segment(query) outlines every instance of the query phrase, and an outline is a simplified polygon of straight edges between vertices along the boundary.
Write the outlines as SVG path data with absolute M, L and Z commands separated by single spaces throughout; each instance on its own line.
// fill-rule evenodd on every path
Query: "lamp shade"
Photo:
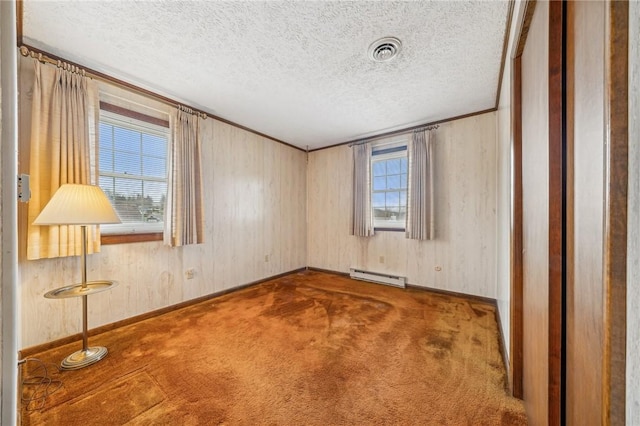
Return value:
M 84 225 L 118 223 L 122 222 L 113 208 L 108 198 L 99 186 L 79 184 L 62 184 L 54 194 L 48 203 L 32 224 L 37 225 Z

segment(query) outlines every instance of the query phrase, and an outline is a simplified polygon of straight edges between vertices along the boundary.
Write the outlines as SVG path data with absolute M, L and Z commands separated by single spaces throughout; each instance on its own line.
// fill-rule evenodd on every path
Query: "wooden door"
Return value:
M 512 355 L 522 353 L 512 383 L 519 384 L 531 425 L 560 425 L 625 424 L 625 375 L 627 199 L 628 99 L 628 2 L 542 2 L 528 1 L 524 15 L 523 35 L 514 64 L 514 168 L 514 238 L 523 250 L 514 253 Z

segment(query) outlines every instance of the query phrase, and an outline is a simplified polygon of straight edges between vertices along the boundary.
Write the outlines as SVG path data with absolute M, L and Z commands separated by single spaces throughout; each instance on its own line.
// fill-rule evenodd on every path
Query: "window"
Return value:
M 404 230 L 407 207 L 407 178 L 408 174 L 407 153 L 406 141 L 404 145 L 392 146 L 374 147 L 372 153 L 372 204 L 374 220 L 374 228 L 383 229 Z
M 162 232 L 167 188 L 167 151 L 169 135 L 168 122 L 167 127 L 131 117 L 146 117 L 141 114 L 132 113 L 128 116 L 101 109 L 100 114 L 99 143 L 98 151 L 99 185 L 110 199 L 123 224 L 109 225 L 102 225 L 101 229 L 104 234 L 129 234 Z

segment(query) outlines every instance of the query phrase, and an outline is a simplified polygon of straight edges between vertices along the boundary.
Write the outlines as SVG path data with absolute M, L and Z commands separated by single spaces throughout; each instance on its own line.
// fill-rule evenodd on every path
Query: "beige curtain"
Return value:
M 32 196 L 28 204 L 27 245 L 27 259 L 51 258 L 77 255 L 81 255 L 81 232 L 79 226 L 33 226 L 33 222 L 48 202 L 53 194 L 64 183 L 79 183 L 84 184 L 95 183 L 94 159 L 97 116 L 97 86 L 85 76 L 82 70 L 64 63 L 58 63 L 58 67 L 48 64 L 42 64 L 34 58 L 34 83 L 32 97 L 32 110 L 30 136 L 30 154 L 29 173 L 31 177 Z M 100 240 L 97 229 L 93 226 L 88 228 L 89 243 L 86 249 L 89 254 L 100 250 Z
M 167 203 L 165 217 L 164 243 L 171 246 L 179 246 L 202 243 L 204 242 L 204 225 L 201 168 L 201 152 L 198 121 L 199 117 L 186 107 L 179 107 L 172 116 L 173 136 L 168 154 L 168 162 L 169 178 L 167 192 Z
M 434 238 L 433 223 L 434 219 L 433 188 L 433 139 L 431 131 L 414 132 L 408 147 L 409 177 L 408 198 L 408 208 L 406 237 L 410 239 L 423 240 L 429 240 Z
M 373 220 L 373 213 L 371 207 L 371 146 L 367 143 L 354 145 L 352 148 L 353 156 L 353 194 L 352 217 L 352 224 L 351 235 L 366 237 L 374 235 Z

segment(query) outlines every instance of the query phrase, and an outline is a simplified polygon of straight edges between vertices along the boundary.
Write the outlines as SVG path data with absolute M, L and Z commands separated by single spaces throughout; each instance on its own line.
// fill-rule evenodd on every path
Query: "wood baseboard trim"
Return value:
M 455 297 L 465 299 L 477 303 L 482 303 L 491 305 L 497 309 L 497 303 L 496 299 L 480 296 L 463 293 L 440 289 L 429 287 L 421 286 L 413 284 L 406 284 L 406 288 L 409 289 L 425 291 L 439 294 L 447 296 Z
M 412 284 L 406 284 L 407 289 L 426 291 L 440 294 L 455 297 L 466 299 L 471 301 L 489 304 L 497 308 L 497 303 L 496 299 L 480 296 L 457 292 L 446 290 L 423 286 Z M 306 270 L 326 273 L 346 277 L 350 277 L 349 273 L 307 266 Z
M 349 273 L 342 272 L 331 270 L 314 267 L 307 267 L 306 269 L 309 271 L 321 272 L 324 273 L 341 276 L 345 277 L 349 277 Z
M 251 282 L 235 287 L 223 290 L 193 299 L 138 315 L 101 326 L 88 330 L 89 337 L 95 336 L 103 333 L 109 331 L 155 317 L 162 315 L 169 312 L 187 307 L 233 292 L 257 285 L 267 281 L 284 277 L 293 274 L 305 271 L 304 267 Z M 20 360 L 36 354 L 61 346 L 78 341 L 82 339 L 82 334 L 78 333 L 49 342 L 23 349 L 18 352 Z

